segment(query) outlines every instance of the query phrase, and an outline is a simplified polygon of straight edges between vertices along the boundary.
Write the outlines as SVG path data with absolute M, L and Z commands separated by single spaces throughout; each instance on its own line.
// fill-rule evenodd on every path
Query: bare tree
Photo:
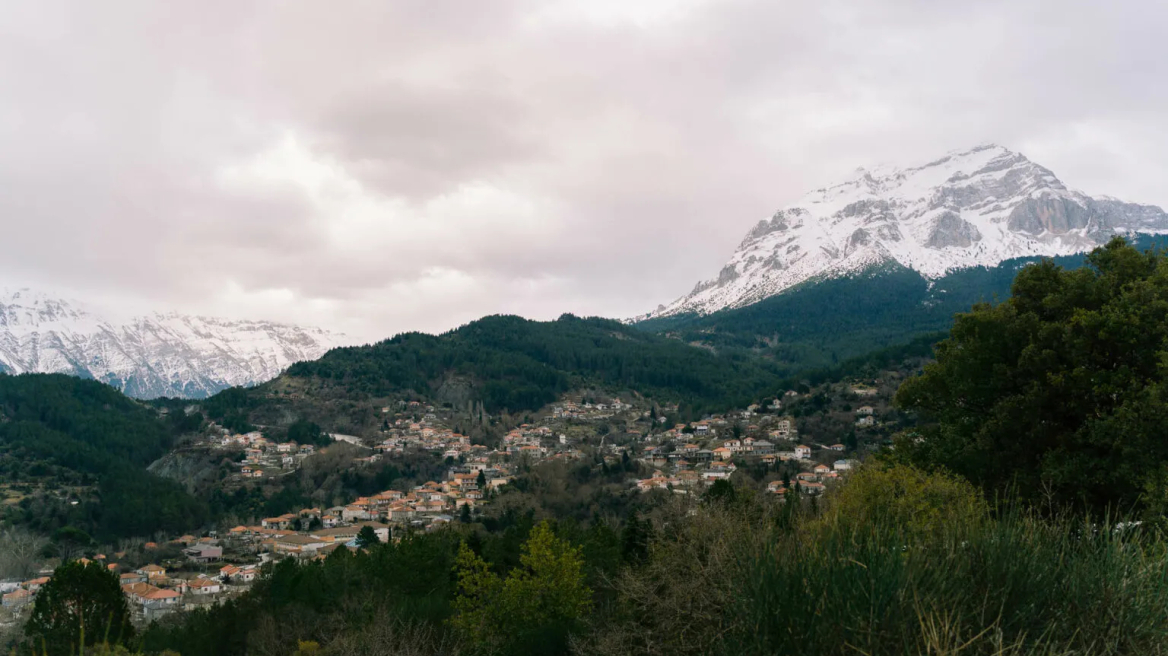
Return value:
M 48 542 L 46 538 L 19 527 L 0 529 L 0 578 L 30 578 L 38 569 L 42 558 L 41 554 Z

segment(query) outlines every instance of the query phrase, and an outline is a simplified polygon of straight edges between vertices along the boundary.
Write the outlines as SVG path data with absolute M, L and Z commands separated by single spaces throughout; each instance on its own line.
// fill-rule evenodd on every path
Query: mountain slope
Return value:
M 110 321 L 80 304 L 25 289 L 0 293 L 0 373 L 64 373 L 103 381 L 136 398 L 152 398 L 162 396 L 202 398 L 228 387 L 252 385 L 272 378 L 296 361 L 317 358 L 338 342 L 339 337 L 322 330 L 261 321 L 235 321 L 175 314 L 155 314 L 121 322 Z
M 1052 172 L 1001 146 L 987 145 L 908 169 L 884 168 L 858 172 L 851 180 L 812 192 L 753 228 L 716 278 L 698 284 L 691 293 L 641 318 L 653 318 L 685 313 L 706 314 L 723 309 L 745 307 L 808 281 L 826 280 L 893 262 L 932 281 L 960 268 L 991 267 L 1010 258 L 1065 255 L 1089 251 L 1116 234 L 1168 232 L 1168 216 L 1158 207 L 1130 204 L 1107 198 L 1094 198 L 1066 188 Z
M 18 376 L 0 375 L 0 501 L 11 490 L 18 491 L 19 503 L 0 503 L 0 520 L 27 525 L 46 533 L 69 524 L 105 539 L 132 536 L 147 536 L 159 530 L 184 532 L 206 520 L 208 508 L 175 484 L 147 473 L 146 466 L 171 448 L 180 432 L 197 428 L 202 416 L 174 412 L 169 421 L 160 418 L 157 412 L 101 383 L 64 375 L 28 374 Z
M 532 321 L 513 316 L 489 316 L 439 336 L 409 332 L 370 346 L 337 348 L 315 361 L 298 362 L 276 380 L 251 390 L 225 390 L 202 404 L 209 416 L 224 424 L 241 425 L 244 421 L 272 424 L 306 415 L 304 410 L 317 401 L 322 406 L 347 407 L 355 403 L 368 405 L 370 399 L 417 398 L 462 409 L 479 409 L 493 415 L 534 411 L 576 388 L 596 387 L 633 392 L 682 405 L 682 412 L 698 416 L 702 411 L 740 407 L 774 391 L 781 378 L 771 362 L 750 354 L 718 354 L 611 320 L 566 315 L 554 321 Z M 329 427 L 334 424 L 324 415 L 307 417 Z M 353 422 L 360 423 L 360 411 L 355 411 Z
M 679 313 L 638 322 L 637 328 L 725 351 L 742 348 L 768 356 L 780 370 L 792 373 L 833 365 L 837 360 L 863 355 L 877 349 L 906 343 L 917 337 L 950 329 L 955 313 L 966 312 L 977 302 L 1000 302 L 1011 296 L 1011 286 L 1020 268 L 1042 259 L 1035 256 L 1008 259 L 991 267 L 980 266 L 958 269 L 933 280 L 896 262 L 887 262 L 834 278 L 800 284 L 782 293 L 744 307 L 722 310 L 709 314 Z M 1131 243 L 1141 250 L 1168 247 L 1168 236 L 1133 235 Z M 1058 265 L 1070 270 L 1085 266 L 1085 252 L 1051 258 Z

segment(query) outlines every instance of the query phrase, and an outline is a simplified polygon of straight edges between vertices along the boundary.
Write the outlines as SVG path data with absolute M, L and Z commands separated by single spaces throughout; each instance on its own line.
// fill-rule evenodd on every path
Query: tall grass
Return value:
M 1138 533 L 1069 518 L 1050 520 L 1013 508 L 993 512 L 965 482 L 903 468 L 874 468 L 859 474 L 837 494 L 824 499 L 819 512 L 789 504 L 777 514 L 759 504 L 711 505 L 679 514 L 667 536 L 654 545 L 649 564 L 617 581 L 622 611 L 602 623 L 580 651 L 610 654 L 734 654 L 994 656 L 1151 655 L 1168 653 L 1168 539 L 1154 530 Z
M 740 594 L 728 611 L 742 620 L 724 645 L 729 653 L 869 654 L 969 654 L 1160 654 L 1168 648 L 1168 555 L 1162 535 L 1125 536 L 1115 531 L 1068 521 L 1046 521 L 1017 512 L 970 527 L 945 527 L 927 538 L 909 542 L 902 527 L 892 524 L 849 525 L 839 516 L 814 531 L 785 534 L 743 561 Z

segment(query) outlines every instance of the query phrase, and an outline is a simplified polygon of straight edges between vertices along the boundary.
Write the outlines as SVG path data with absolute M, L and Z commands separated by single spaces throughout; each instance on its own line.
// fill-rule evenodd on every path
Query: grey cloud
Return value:
M 714 274 L 750 225 L 776 208 L 856 167 L 886 161 L 910 163 L 977 142 L 998 141 L 1023 150 L 1077 187 L 1143 202 L 1168 204 L 1160 182 L 1168 171 L 1168 130 L 1163 129 L 1168 62 L 1157 53 L 1168 23 L 1168 7 L 1153 1 L 1024 0 L 972 2 L 911 0 L 768 2 L 760 0 L 687 1 L 661 18 L 622 18 L 622 12 L 672 4 L 514 0 L 487 3 L 224 0 L 193 2 L 15 0 L 0 4 L 0 279 L 32 280 L 183 309 L 323 323 L 369 339 L 410 328 L 442 329 L 489 312 L 508 311 L 546 318 L 567 311 L 628 316 L 669 300 Z M 319 170 L 271 158 L 290 137 L 310 152 Z M 224 184 L 224 170 L 254 164 L 262 170 L 249 181 Z

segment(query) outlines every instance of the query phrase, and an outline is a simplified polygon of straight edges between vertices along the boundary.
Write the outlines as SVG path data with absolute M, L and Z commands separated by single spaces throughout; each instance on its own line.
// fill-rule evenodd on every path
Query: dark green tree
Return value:
M 31 614 L 25 626 L 25 633 L 35 652 L 52 656 L 80 653 L 81 647 L 105 643 L 112 645 L 127 643 L 134 635 L 130 620 L 130 613 L 117 576 L 98 562 L 83 564 L 77 561 L 70 561 L 58 567 L 49 581 L 39 591 Z
M 622 530 L 620 539 L 621 545 L 621 558 L 626 564 L 637 565 L 645 562 L 649 556 L 649 545 L 652 538 L 652 525 L 649 520 L 642 520 L 635 511 L 627 520 Z
M 1160 251 L 1141 252 L 1117 238 L 1087 256 L 1088 267 L 1067 271 L 1048 260 L 1022 269 L 1014 281 L 1011 298 L 995 307 L 984 303 L 957 317 L 949 338 L 937 346 L 937 361 L 902 386 L 895 399 L 901 407 L 919 413 L 924 425 L 901 439 L 896 453 L 920 465 L 949 468 L 989 490 L 1008 490 L 1048 504 L 1126 511 L 1141 505 L 1163 505 L 1168 498 L 1168 440 L 1164 439 L 1168 416 L 1168 258 Z
M 476 484 L 480 490 L 486 490 L 487 482 L 484 470 L 480 469 L 476 478 Z
M 737 498 L 737 492 L 730 480 L 720 479 L 714 482 L 704 495 L 705 501 L 727 504 L 733 503 Z
M 365 524 L 359 531 L 356 539 L 359 547 L 363 549 L 367 549 L 372 546 L 379 544 L 380 541 L 373 527 Z

